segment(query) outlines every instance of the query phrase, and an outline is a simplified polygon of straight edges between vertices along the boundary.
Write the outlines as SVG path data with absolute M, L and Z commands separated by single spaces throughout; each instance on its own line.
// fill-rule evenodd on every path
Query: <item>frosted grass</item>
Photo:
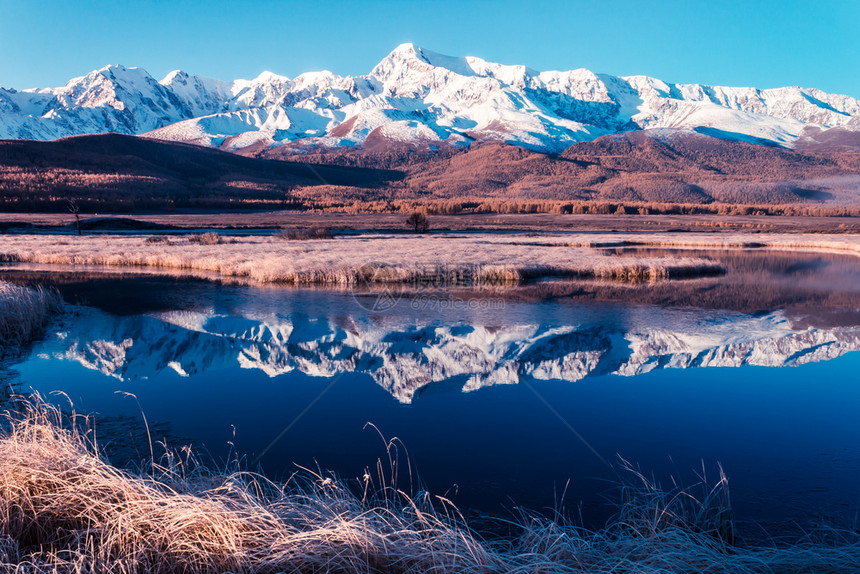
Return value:
M 446 500 L 424 493 L 414 496 L 397 489 L 396 442 L 389 443 L 389 464 L 380 462 L 374 479 L 368 474 L 350 486 L 322 472 L 303 471 L 281 485 L 247 472 L 215 470 L 202 467 L 188 450 L 167 453 L 140 473 L 117 469 L 102 457 L 89 419 L 63 413 L 37 399 L 14 398 L 0 431 L 0 572 L 76 574 L 102 572 L 143 573 L 279 572 L 398 573 L 541 573 L 852 572 L 860 561 L 860 538 L 855 531 L 830 529 L 791 546 L 743 546 L 735 543 L 727 477 L 720 472 L 715 482 L 665 490 L 629 464 L 624 463 L 628 478 L 617 515 L 604 529 L 592 531 L 523 511 L 515 525 L 516 537 L 488 542 L 471 530 L 457 510 Z
M 0 356 L 4 349 L 15 348 L 31 340 L 46 324 L 51 314 L 60 308 L 62 301 L 58 293 L 39 287 L 26 287 L 0 281 Z
M 599 246 L 600 239 L 592 236 L 578 240 L 567 237 L 533 240 L 527 237 L 491 234 L 441 235 L 428 236 L 380 235 L 322 239 L 311 242 L 284 242 L 275 237 L 233 237 L 218 241 L 200 241 L 197 236 L 171 238 L 167 241 L 154 241 L 145 236 L 11 236 L 0 239 L 0 261 L 42 264 L 164 268 L 216 273 L 222 276 L 292 284 L 350 285 L 359 283 L 433 281 L 466 274 L 478 283 L 518 282 L 549 277 L 586 277 L 630 281 L 653 280 L 675 277 L 717 274 L 725 271 L 720 265 L 706 259 L 690 257 L 615 257 L 589 247 Z

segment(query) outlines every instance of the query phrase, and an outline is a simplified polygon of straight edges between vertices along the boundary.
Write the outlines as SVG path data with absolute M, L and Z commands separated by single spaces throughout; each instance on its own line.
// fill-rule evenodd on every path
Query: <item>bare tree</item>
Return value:
M 80 213 L 80 208 L 75 199 L 71 198 L 67 200 L 68 204 L 68 209 L 69 213 L 73 214 L 75 218 L 76 230 L 78 235 L 82 235 Z
M 428 219 L 425 215 L 419 212 L 413 212 L 406 222 L 413 230 L 416 233 L 427 233 L 430 227 Z

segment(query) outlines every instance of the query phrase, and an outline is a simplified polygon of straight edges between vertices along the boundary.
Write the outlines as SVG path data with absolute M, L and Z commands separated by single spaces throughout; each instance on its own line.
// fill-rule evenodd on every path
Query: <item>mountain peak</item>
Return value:
M 124 71 L 128 69 L 121 64 L 109 64 L 104 66 L 97 71 L 101 72 Z M 135 69 L 137 68 L 132 68 Z
M 383 81 L 402 81 L 407 76 L 415 74 L 423 75 L 430 74 L 437 70 L 454 73 L 459 76 L 469 77 L 477 75 L 471 66 L 468 58 L 447 56 L 415 45 L 411 43 L 406 43 L 400 45 L 387 55 L 369 74 Z
M 112 64 L 103 67 L 96 72 L 109 77 L 117 76 L 122 77 L 132 76 L 130 77 L 140 77 L 151 78 L 150 74 L 142 68 L 136 67 L 129 67 L 119 64 Z
M 170 72 L 159 82 L 163 85 L 168 85 L 176 81 L 185 81 L 189 78 L 189 74 L 179 69 Z
M 412 142 L 440 141 L 457 146 L 472 141 L 497 140 L 542 151 L 560 152 L 574 143 L 630 130 L 667 128 L 702 131 L 720 139 L 766 142 L 791 148 L 807 127 L 826 129 L 837 127 L 856 131 L 860 126 L 860 100 L 802 88 L 759 89 L 668 83 L 653 77 L 597 75 L 585 69 L 539 72 L 525 66 L 494 63 L 475 56 L 451 57 L 408 42 L 395 47 L 368 75 L 342 77 L 327 71 L 307 72 L 292 79 L 265 70 L 252 80 L 218 81 L 173 70 L 159 83 L 143 69 L 113 64 L 72 80 L 61 88 L 4 92 L 0 118 L 0 138 L 51 139 L 79 134 L 111 132 L 139 134 L 159 129 L 158 137 L 238 149 L 250 146 L 302 145 L 343 147 L 381 141 Z
M 409 64 L 410 62 L 423 61 L 418 59 L 416 47 L 413 43 L 404 43 L 399 45 L 382 59 L 373 69 L 369 75 L 376 76 L 384 75 L 389 70 L 402 67 Z
M 253 84 L 263 84 L 282 83 L 286 83 L 290 81 L 288 77 L 280 75 L 270 71 L 263 71 L 255 78 L 250 82 Z
M 407 54 L 412 53 L 413 55 L 418 47 L 414 43 L 410 42 L 406 42 L 398 45 L 391 51 L 389 55 L 400 54 Z

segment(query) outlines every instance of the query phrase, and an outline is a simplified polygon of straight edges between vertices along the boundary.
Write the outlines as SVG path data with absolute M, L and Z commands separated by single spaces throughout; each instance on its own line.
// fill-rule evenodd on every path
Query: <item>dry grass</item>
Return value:
M 276 237 L 225 237 L 209 233 L 156 244 L 138 235 L 96 236 L 11 235 L 0 237 L 0 261 L 62 265 L 91 265 L 162 268 L 217 273 L 224 277 L 242 278 L 254 281 L 347 286 L 362 283 L 401 282 L 405 283 L 444 282 L 447 276 L 467 276 L 477 283 L 513 283 L 549 277 L 592 277 L 626 281 L 640 281 L 723 273 L 722 265 L 703 258 L 662 256 L 618 257 L 607 253 L 601 248 L 627 246 L 698 248 L 752 247 L 784 250 L 860 254 L 860 236 L 853 234 L 825 235 L 716 233 L 590 234 L 531 235 L 486 233 L 411 235 L 362 235 L 312 241 L 283 241 Z
M 367 476 L 352 488 L 324 474 L 306 472 L 279 486 L 251 473 L 213 473 L 196 465 L 187 451 L 167 455 L 143 475 L 117 469 L 100 457 L 89 422 L 34 400 L 17 399 L 0 431 L 0 571 L 26 573 L 183 573 L 246 572 L 431 573 L 682 572 L 853 572 L 860 559 L 857 533 L 831 530 L 826 540 L 808 541 L 796 546 L 747 548 L 733 545 L 727 479 L 721 474 L 715 485 L 700 484 L 701 494 L 675 487 L 666 491 L 627 464 L 630 476 L 618 518 L 596 533 L 523 512 L 519 524 L 522 534 L 514 540 L 489 543 L 473 533 L 450 503 L 426 494 L 413 497 L 395 489 L 396 481 L 380 470 L 378 481 Z
M 860 208 L 853 205 L 825 205 L 800 202 L 796 203 L 745 203 L 743 197 L 737 201 L 728 200 L 711 203 L 691 203 L 664 201 L 608 200 L 586 200 L 568 201 L 552 199 L 516 200 L 496 198 L 461 196 L 455 199 L 439 200 L 373 200 L 346 202 L 337 200 L 309 202 L 303 205 L 304 209 L 327 213 L 343 212 L 357 214 L 390 213 L 411 213 L 417 211 L 431 215 L 450 214 L 546 214 L 567 215 L 571 214 L 644 216 L 649 215 L 723 215 L 736 217 L 754 215 L 765 216 L 804 217 L 855 217 L 860 215 Z M 652 184 L 656 194 L 662 195 L 670 190 L 672 181 Z M 767 184 L 754 185 L 754 191 L 764 191 L 771 187 Z M 724 186 L 738 194 L 738 184 Z
M 199 240 L 197 236 L 167 244 L 150 242 L 137 236 L 26 236 L 7 236 L 0 239 L 0 261 L 68 265 L 104 265 L 134 267 L 156 267 L 214 272 L 226 277 L 240 277 L 262 282 L 278 282 L 294 284 L 348 285 L 377 282 L 443 282 L 447 276 L 467 276 L 477 283 L 517 282 L 547 277 L 594 277 L 630 281 L 663 279 L 669 277 L 714 274 L 724 271 L 718 263 L 699 258 L 650 257 L 646 258 L 620 258 L 576 245 L 570 238 L 530 241 L 524 236 L 489 234 L 435 234 L 425 236 L 403 235 L 376 235 L 343 237 L 336 240 L 322 239 L 310 242 L 284 242 L 275 237 L 236 237 L 223 244 L 217 239 Z M 595 236 L 586 236 L 591 243 Z
M 0 356 L 4 355 L 4 349 L 15 348 L 31 340 L 45 325 L 50 315 L 59 309 L 62 303 L 61 299 L 58 293 L 38 287 L 24 287 L 0 281 Z
M 145 242 L 149 244 L 171 244 L 170 237 L 163 235 L 151 235 L 146 237 Z
M 275 234 L 275 237 L 282 240 L 290 241 L 294 241 L 318 239 L 327 239 L 331 237 L 331 233 L 328 228 L 320 227 L 300 228 L 302 227 L 292 227 L 290 228 L 286 228 Z
M 188 236 L 188 241 L 195 244 L 204 245 L 218 245 L 226 242 L 226 239 L 220 234 L 212 232 L 192 235 Z M 146 242 L 149 242 L 148 238 Z

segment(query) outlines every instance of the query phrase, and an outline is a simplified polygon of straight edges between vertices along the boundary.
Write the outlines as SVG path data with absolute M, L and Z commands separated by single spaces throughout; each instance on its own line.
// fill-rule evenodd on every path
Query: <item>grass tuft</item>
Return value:
M 38 287 L 26 287 L 0 281 L 0 356 L 4 355 L 4 350 L 17 348 L 33 339 L 45 326 L 51 314 L 59 310 L 62 304 L 62 300 L 58 292 Z
M 150 235 L 145 238 L 145 243 L 150 244 L 157 244 L 172 245 L 169 237 L 165 235 Z
M 290 227 L 282 230 L 274 235 L 275 238 L 287 241 L 300 241 L 316 239 L 328 239 L 332 237 L 331 232 L 328 228 L 322 227 L 312 227 L 308 228 L 296 227 Z
M 525 512 L 517 524 L 522 533 L 516 540 L 487 542 L 470 530 L 454 507 L 442 499 L 423 493 L 413 498 L 389 484 L 379 487 L 368 476 L 355 488 L 322 473 L 306 471 L 279 485 L 247 472 L 212 472 L 197 464 L 187 450 L 167 454 L 145 472 L 134 473 L 113 467 L 102 457 L 89 419 L 60 411 L 36 398 L 14 399 L 0 427 L 0 571 L 36 573 L 121 572 L 125 573 L 298 572 L 379 573 L 428 572 L 432 573 L 691 572 L 853 572 L 860 560 L 857 532 L 830 533 L 825 542 L 804 541 L 792 547 L 744 547 L 734 544 L 726 510 L 728 482 L 721 473 L 715 486 L 703 485 L 705 496 L 696 497 L 692 490 L 675 487 L 666 491 L 627 464 L 632 481 L 626 488 L 618 518 L 596 533 Z
M 191 243 L 208 246 L 221 244 L 226 242 L 224 237 L 218 233 L 210 232 L 200 234 L 190 235 L 188 239 Z

